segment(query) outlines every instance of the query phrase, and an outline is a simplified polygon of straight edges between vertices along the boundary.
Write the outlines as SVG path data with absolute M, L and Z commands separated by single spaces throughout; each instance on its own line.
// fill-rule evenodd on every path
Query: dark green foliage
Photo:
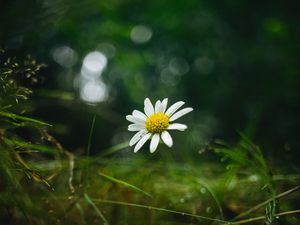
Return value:
M 237 176 L 243 176 L 247 177 L 251 176 L 255 179 L 258 180 L 261 186 L 261 189 L 267 191 L 268 195 L 265 195 L 269 198 L 274 198 L 274 200 L 269 202 L 266 206 L 266 224 L 273 224 L 274 220 L 275 220 L 276 208 L 278 208 L 275 197 L 277 193 L 276 188 L 271 170 L 264 157 L 260 148 L 248 139 L 245 135 L 241 134 L 241 139 L 238 145 L 234 147 L 230 147 L 226 146 L 214 148 L 215 152 L 223 156 L 223 160 L 227 160 L 227 167 L 226 183 L 228 184 Z
M 28 88 L 22 86 L 21 83 L 25 81 L 32 83 L 36 83 L 38 81 L 37 74 L 41 68 L 46 66 L 43 64 L 37 64 L 36 60 L 29 55 L 25 59 L 17 60 L 16 57 L 9 57 L 2 48 L 0 51 L 0 76 L 1 74 L 0 81 L 0 104 L 2 107 L 6 107 L 13 103 L 14 100 L 17 104 L 21 100 L 27 100 L 29 96 L 33 92 Z
M 262 182 L 262 187 L 266 188 L 274 194 L 276 193 L 274 184 L 272 181 L 273 177 L 269 167 L 267 164 L 260 148 L 248 139 L 245 135 L 241 135 L 241 139 L 238 145 L 234 147 L 225 146 L 221 147 L 215 147 L 215 152 L 223 156 L 223 160 L 228 160 L 227 165 L 228 177 L 229 181 L 235 176 L 239 174 L 246 176 L 253 175 L 257 175 Z
M 47 180 L 41 176 L 37 170 L 27 163 L 27 156 L 31 157 L 32 152 L 38 152 L 47 149 L 47 146 L 32 144 L 30 140 L 23 140 L 22 136 L 17 135 L 17 129 L 21 128 L 33 128 L 37 132 L 41 127 L 50 125 L 47 123 L 21 115 L 16 106 L 22 100 L 27 100 L 32 93 L 31 89 L 25 87 L 20 84 L 25 79 L 35 82 L 38 71 L 45 65 L 37 64 L 35 60 L 28 56 L 24 59 L 17 60 L 15 57 L 7 58 L 4 50 L 0 50 L 0 107 L 0 178 L 0 191 L 1 219 L 6 220 L 8 225 L 16 213 L 21 213 L 25 221 L 29 222 L 29 215 L 35 211 L 35 208 L 31 198 L 28 194 L 23 185 L 23 179 L 35 180 L 51 187 Z

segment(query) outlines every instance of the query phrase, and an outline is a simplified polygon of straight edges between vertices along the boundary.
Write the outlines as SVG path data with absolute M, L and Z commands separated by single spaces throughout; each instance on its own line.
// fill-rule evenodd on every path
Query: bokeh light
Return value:
M 173 73 L 173 71 L 168 68 L 169 67 L 165 68 L 161 71 L 160 76 L 162 82 L 169 86 L 176 86 L 180 81 L 181 76 L 179 74 Z
M 107 59 L 105 55 L 101 52 L 99 51 L 95 51 L 87 54 L 84 59 L 83 62 L 81 70 L 82 75 L 84 76 L 93 78 L 94 77 L 99 77 L 102 73 L 106 67 L 107 63 Z
M 52 51 L 52 56 L 55 62 L 56 62 L 63 67 L 68 68 L 69 68 L 75 65 L 78 59 L 78 55 L 77 52 L 70 47 L 68 46 L 57 46 L 59 47 L 55 47 Z
M 103 82 L 99 81 L 90 80 L 83 83 L 82 84 L 80 90 L 80 95 L 81 99 L 89 103 L 98 103 L 106 100 L 107 96 L 107 90 L 106 86 Z
M 99 50 L 100 54 L 101 52 L 108 58 L 113 58 L 115 56 L 116 52 L 116 47 L 112 44 L 107 42 L 103 42 L 98 45 L 97 50 Z
M 170 69 L 174 74 L 179 75 L 183 75 L 187 73 L 188 71 L 189 73 L 189 66 L 187 62 L 184 58 L 173 58 L 170 60 L 169 67 Z
M 107 59 L 106 55 L 99 51 L 94 51 L 87 54 L 84 59 L 79 77 L 76 78 L 74 83 L 75 87 L 79 88 L 80 92 L 80 98 L 84 101 L 88 103 L 97 103 L 102 102 L 106 100 L 108 96 L 108 92 L 106 84 L 102 80 L 101 75 L 105 69 L 107 65 Z
M 195 68 L 200 74 L 207 75 L 212 73 L 214 69 L 214 62 L 213 60 L 209 58 L 204 56 L 205 57 L 200 57 L 195 60 L 194 64 Z
M 133 27 L 130 34 L 131 39 L 134 43 L 139 44 L 143 44 L 149 41 L 152 37 L 152 32 L 151 28 L 148 27 L 143 25 L 138 25 L 134 27 Z

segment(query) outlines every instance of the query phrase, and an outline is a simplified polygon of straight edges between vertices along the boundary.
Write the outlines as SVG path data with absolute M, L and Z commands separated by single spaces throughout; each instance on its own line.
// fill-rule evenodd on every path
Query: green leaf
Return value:
M 135 191 L 138 192 L 142 193 L 152 198 L 152 196 L 148 193 L 137 187 L 124 181 L 117 179 L 108 175 L 102 174 L 104 173 L 99 172 L 98 174 L 103 177 L 107 178 L 109 180 L 126 187 Z
M 104 224 L 105 225 L 109 225 L 108 221 L 106 219 L 103 214 L 88 195 L 85 193 L 84 192 L 84 197 L 87 202 L 93 207 L 97 214 L 102 220 Z
M 38 120 L 28 117 L 21 116 L 13 113 L 3 112 L 5 111 L 0 111 L 0 116 L 16 120 L 19 120 L 32 123 L 39 125 L 48 126 L 52 126 L 52 125 L 39 120 Z
M 6 144 L 14 147 L 15 148 L 20 148 L 27 149 L 40 152 L 50 153 L 54 154 L 53 153 L 61 152 L 61 150 L 57 148 L 50 147 L 45 145 L 37 144 L 32 143 L 24 141 L 23 140 L 14 138 L 15 139 L 10 139 L 3 137 L 2 139 Z

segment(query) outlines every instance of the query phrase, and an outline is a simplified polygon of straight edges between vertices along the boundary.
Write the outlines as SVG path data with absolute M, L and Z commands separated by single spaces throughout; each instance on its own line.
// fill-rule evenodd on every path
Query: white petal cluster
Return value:
M 167 110 L 168 99 L 166 98 L 161 101 L 160 100 L 156 101 L 155 105 L 153 106 L 149 98 L 144 99 L 144 113 L 138 110 L 134 110 L 131 115 L 127 115 L 126 119 L 134 124 L 128 126 L 128 131 L 138 131 L 131 139 L 129 143 L 130 147 L 131 146 L 135 145 L 134 152 L 136 152 L 146 143 L 148 139 L 151 139 L 150 146 L 150 151 L 152 154 L 156 150 L 159 143 L 160 139 L 169 147 L 172 147 L 173 143 L 173 139 L 167 130 L 176 130 L 183 131 L 188 128 L 185 124 L 175 123 L 168 123 L 174 121 L 184 115 L 192 111 L 193 109 L 189 107 L 177 111 L 180 107 L 184 105 L 184 101 L 179 101 L 171 105 Z M 149 129 L 147 129 L 146 123 L 149 118 L 156 114 L 165 115 L 168 119 L 167 127 L 161 132 L 157 133 L 153 132 Z

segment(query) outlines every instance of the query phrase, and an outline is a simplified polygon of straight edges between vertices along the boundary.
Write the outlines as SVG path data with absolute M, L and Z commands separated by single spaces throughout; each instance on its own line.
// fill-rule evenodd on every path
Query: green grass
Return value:
M 270 195 L 262 190 L 262 182 L 250 180 L 245 177 L 236 177 L 234 183 L 229 186 L 224 185 L 224 173 L 223 168 L 216 164 L 204 164 L 187 169 L 175 162 L 166 164 L 152 161 L 141 156 L 136 156 L 127 162 L 123 160 L 99 158 L 90 161 L 86 158 L 74 156 L 74 167 L 67 157 L 56 163 L 51 160 L 45 160 L 38 162 L 30 162 L 30 166 L 40 173 L 41 178 L 29 179 L 25 176 L 19 175 L 22 182 L 19 193 L 13 201 L 2 193 L 1 200 L 6 202 L 6 206 L 13 209 L 14 213 L 13 222 L 27 225 L 29 220 L 31 224 L 82 224 L 87 223 L 98 224 L 122 224 L 126 222 L 130 224 L 217 224 L 225 224 L 221 221 L 252 224 L 257 220 L 259 225 L 265 218 L 265 206 L 275 199 L 266 199 Z M 283 192 L 274 198 L 280 200 L 280 210 L 274 216 L 282 217 L 284 221 L 297 221 L 297 217 L 292 217 L 294 203 L 299 197 L 299 186 L 293 187 L 299 179 L 283 180 L 275 184 Z M 87 162 L 89 162 L 89 173 L 88 180 L 83 183 L 85 168 Z M 49 186 L 43 180 L 48 177 Z M 21 202 L 26 202 L 26 206 L 20 206 Z M 286 211 L 292 214 L 285 215 Z M 288 191 L 286 187 L 292 187 Z M 25 210 L 22 214 L 21 209 Z

